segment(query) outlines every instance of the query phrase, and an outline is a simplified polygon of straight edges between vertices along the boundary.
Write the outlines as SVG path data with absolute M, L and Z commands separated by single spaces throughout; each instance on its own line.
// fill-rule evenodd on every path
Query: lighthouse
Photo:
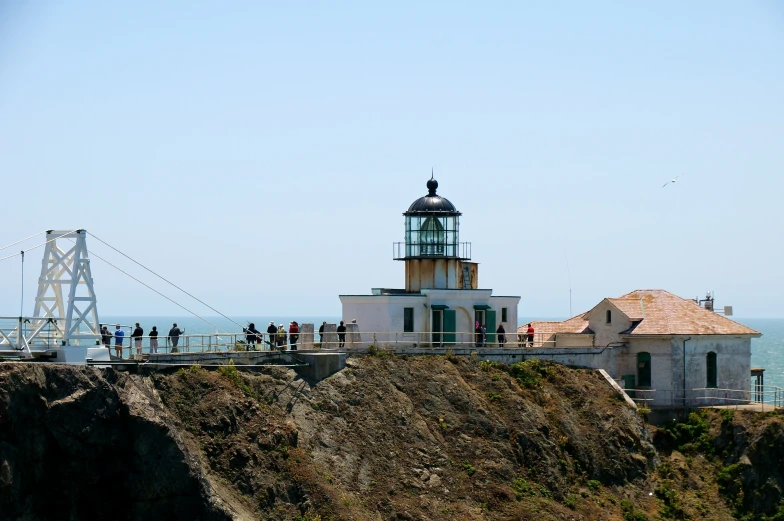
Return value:
M 340 295 L 344 319 L 357 319 L 363 345 L 438 346 L 473 347 L 476 342 L 475 328 L 478 323 L 487 330 L 486 346 L 497 346 L 496 330 L 501 323 L 509 335 L 516 331 L 519 296 L 494 296 L 492 290 L 478 287 L 478 264 L 471 259 L 471 242 L 460 242 L 459 227 L 461 214 L 452 202 L 437 193 L 439 184 L 432 175 L 426 184 L 427 194 L 416 199 L 403 214 L 405 219 L 404 242 L 393 242 L 393 260 L 405 262 L 405 282 L 403 288 L 373 288 L 370 295 Z
M 405 291 L 410 292 L 418 292 L 422 289 L 476 289 L 477 277 L 477 264 L 470 262 L 471 243 L 461 243 L 459 239 L 459 219 L 461 214 L 449 200 L 437 194 L 438 182 L 432 177 L 427 183 L 428 194 L 415 200 L 404 214 L 405 218 L 405 243 L 394 243 L 395 260 L 405 261 Z

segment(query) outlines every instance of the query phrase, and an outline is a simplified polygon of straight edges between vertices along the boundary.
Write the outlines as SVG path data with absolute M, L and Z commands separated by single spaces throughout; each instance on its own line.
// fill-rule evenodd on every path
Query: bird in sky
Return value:
M 667 186 L 667 185 L 671 183 L 675 183 L 676 181 L 680 176 L 679 174 L 678 176 L 677 176 L 671 180 L 666 182 L 662 187 L 663 188 Z

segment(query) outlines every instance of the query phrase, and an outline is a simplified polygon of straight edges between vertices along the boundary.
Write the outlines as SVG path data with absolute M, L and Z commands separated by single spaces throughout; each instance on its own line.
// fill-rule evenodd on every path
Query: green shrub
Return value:
M 526 361 L 513 364 L 509 367 L 510 374 L 524 387 L 539 387 L 543 378 L 553 377 L 555 373 L 553 364 L 536 359 L 532 359 Z
M 218 368 L 218 373 L 230 381 L 233 385 L 239 389 L 245 394 L 254 398 L 258 398 L 257 394 L 245 383 L 241 375 L 235 366 L 234 361 L 230 359 L 228 364 Z
M 514 489 L 516 498 L 519 502 L 523 498 L 527 496 L 534 496 L 536 493 L 535 489 L 523 478 L 517 478 L 512 484 L 512 488 Z
M 478 470 L 469 463 L 464 463 L 463 468 L 466 473 L 469 477 L 474 475 L 476 472 Z
M 685 512 L 682 507 L 679 493 L 673 489 L 671 480 L 663 480 L 654 490 L 654 494 L 664 503 L 658 513 L 665 519 L 685 519 Z
M 595 492 L 599 489 L 601 484 L 599 481 L 595 480 L 589 480 L 587 483 L 588 488 L 592 491 Z
M 636 511 L 634 504 L 630 501 L 625 499 L 620 502 L 623 519 L 626 521 L 650 521 L 647 515 L 641 512 Z
M 670 445 L 677 448 L 680 452 L 686 452 L 698 450 L 706 454 L 711 455 L 715 452 L 715 448 L 710 437 L 709 432 L 710 425 L 706 411 L 702 410 L 690 413 L 686 422 L 682 423 L 675 421 L 669 422 L 660 428 L 660 432 L 662 432 Z
M 498 362 L 494 362 L 489 360 L 486 360 L 479 362 L 480 369 L 483 371 L 488 372 L 492 369 L 500 368 L 503 364 L 499 364 Z
M 499 393 L 493 392 L 488 392 L 487 396 L 489 401 L 496 402 L 501 400 L 501 396 Z
M 381 359 L 386 359 L 394 357 L 394 351 L 391 349 L 384 349 L 380 348 L 375 345 L 371 344 L 368 348 L 367 354 Z

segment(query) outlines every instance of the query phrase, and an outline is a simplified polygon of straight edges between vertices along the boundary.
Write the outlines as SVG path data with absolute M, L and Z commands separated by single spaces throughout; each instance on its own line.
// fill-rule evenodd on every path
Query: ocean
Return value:
M 753 339 L 751 366 L 765 368 L 765 384 L 784 388 L 784 319 L 738 319 L 737 321 L 762 333 L 762 337 Z M 175 322 L 189 334 L 210 334 L 220 332 L 238 333 L 242 328 L 222 317 L 204 317 L 209 323 L 198 318 L 185 316 L 131 317 L 106 316 L 101 318 L 102 323 L 130 326 L 139 321 L 146 334 L 155 325 L 164 336 Z M 314 323 L 318 327 L 322 322 L 335 323 L 340 322 L 341 316 L 304 316 L 230 317 L 243 326 L 253 322 L 259 331 L 265 331 L 271 320 L 276 326 L 282 323 L 287 330 L 289 324 L 293 319 L 300 323 Z

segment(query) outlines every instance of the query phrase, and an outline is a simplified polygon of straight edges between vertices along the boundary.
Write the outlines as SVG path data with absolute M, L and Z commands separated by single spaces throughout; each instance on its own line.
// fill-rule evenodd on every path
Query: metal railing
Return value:
M 381 347 L 449 347 L 466 348 L 470 347 L 515 348 L 555 347 L 555 340 L 549 340 L 553 335 L 549 333 L 540 334 L 535 333 L 530 341 L 527 334 L 520 334 L 516 332 L 505 332 L 501 334 L 489 331 L 483 335 L 473 332 L 372 332 L 360 331 L 363 344 L 371 344 Z M 579 346 L 581 348 L 592 347 L 594 346 Z
M 454 333 L 455 341 L 446 341 L 444 334 L 434 334 L 430 332 L 398 333 L 394 332 L 358 332 L 348 331 L 344 333 L 326 332 L 322 335 L 318 333 L 296 333 L 297 341 L 292 343 L 290 332 L 284 335 L 264 333 L 249 335 L 245 333 L 188 334 L 176 336 L 168 335 L 133 337 L 126 333 L 122 338 L 122 342 L 119 347 L 112 330 L 108 330 L 113 335 L 108 339 L 110 344 L 101 343 L 117 356 L 122 356 L 164 353 L 183 353 L 234 351 L 272 351 L 286 349 L 313 348 L 327 350 L 361 348 L 371 345 L 384 348 L 457 348 L 472 349 L 481 348 L 514 349 L 527 348 L 527 338 L 519 342 L 512 336 L 515 341 L 506 341 L 500 342 L 496 333 L 480 341 L 476 333 Z M 540 347 L 548 342 L 536 342 Z M 120 326 L 125 330 L 129 326 Z
M 443 242 L 393 242 L 393 259 L 398 260 L 409 258 L 438 258 L 443 257 L 467 260 L 471 259 L 471 242 L 457 242 L 445 241 Z
M 439 348 L 472 349 L 482 348 L 509 349 L 554 348 L 555 342 L 551 333 L 534 333 L 532 340 L 527 333 L 507 332 L 500 334 L 491 331 L 482 336 L 474 332 L 387 332 L 347 331 L 343 339 L 333 330 L 323 334 L 298 332 L 296 344 L 291 342 L 291 336 L 287 331 L 284 335 L 262 332 L 249 336 L 247 332 L 200 334 L 183 334 L 175 337 L 161 331 L 157 337 L 141 336 L 140 353 L 132 333 L 134 326 L 120 324 L 124 333 L 119 351 L 122 355 L 179 352 L 203 352 L 245 350 L 279 350 L 303 345 L 307 348 L 334 349 L 357 348 L 370 346 L 396 348 Z M 20 321 L 16 318 L 7 319 L 4 325 L 0 316 L 0 351 L 3 345 L 24 350 L 28 346 L 40 348 L 59 348 L 62 344 L 63 335 L 55 319 L 30 319 Z M 108 326 L 111 337 L 109 345 L 114 355 L 116 349 L 115 324 L 100 324 Z M 589 349 L 595 346 L 575 346 L 562 349 Z M 105 345 L 102 338 L 97 341 L 90 339 L 90 344 Z M 157 348 L 151 341 L 157 339 Z
M 649 407 L 736 407 L 754 405 L 759 405 L 761 409 L 784 407 L 784 389 L 774 386 L 765 385 L 763 389 L 758 390 L 752 389 L 699 388 L 685 389 L 671 389 L 667 390 L 655 389 L 623 389 L 626 394 L 637 403 Z
M 7 349 L 25 352 L 30 355 L 31 348 L 53 349 L 62 345 L 63 332 L 57 320 L 51 318 L 33 317 L 0 317 L 0 350 Z

